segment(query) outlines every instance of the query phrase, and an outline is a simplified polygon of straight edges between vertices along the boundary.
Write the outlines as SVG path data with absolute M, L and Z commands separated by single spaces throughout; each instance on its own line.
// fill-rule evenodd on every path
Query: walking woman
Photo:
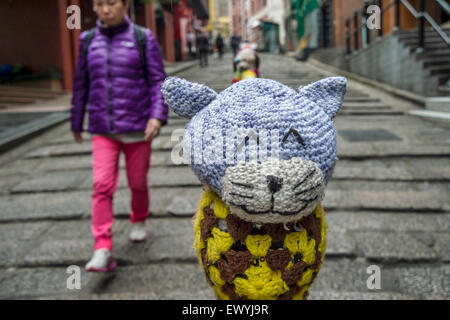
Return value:
M 147 176 L 150 167 L 151 141 L 159 135 L 160 127 L 167 122 L 168 109 L 164 102 L 160 89 L 166 77 L 157 40 L 150 30 L 138 27 L 132 23 L 127 15 L 129 0 L 93 0 L 93 6 L 98 18 L 96 29 L 81 33 L 78 58 L 74 81 L 71 114 L 71 127 L 75 141 L 82 144 L 83 121 L 86 110 L 89 118 L 88 132 L 92 135 L 93 188 L 91 209 L 92 219 L 91 227 L 94 239 L 94 252 L 92 258 L 86 265 L 86 270 L 104 272 L 115 268 L 116 264 L 112 255 L 113 196 L 118 182 L 120 152 L 124 151 L 128 184 L 131 191 L 131 213 L 130 218 L 132 225 L 129 239 L 134 242 L 146 241 L 147 237 L 145 223 L 149 210 L 149 192 Z

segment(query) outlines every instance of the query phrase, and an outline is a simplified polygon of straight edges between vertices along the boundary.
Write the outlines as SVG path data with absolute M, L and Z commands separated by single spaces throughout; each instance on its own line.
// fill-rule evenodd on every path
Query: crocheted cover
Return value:
M 163 84 L 162 91 L 166 102 L 174 112 L 183 117 L 192 119 L 187 124 L 183 142 L 185 154 L 189 157 L 192 169 L 200 180 L 222 197 L 223 178 L 228 167 L 236 166 L 237 148 L 232 148 L 229 153 L 227 147 L 247 141 L 243 149 L 246 163 L 264 155 L 282 160 L 297 158 L 313 161 L 320 169 L 325 185 L 331 176 L 337 159 L 335 131 L 332 120 L 341 106 L 346 89 L 346 79 L 341 77 L 327 78 L 301 88 L 298 92 L 276 81 L 260 78 L 243 80 L 227 88 L 219 94 L 207 86 L 189 82 L 183 79 L 169 77 Z M 267 152 L 254 147 L 255 139 L 245 140 L 253 131 L 259 138 L 261 144 L 267 146 Z M 275 132 L 279 137 L 277 145 L 278 155 L 274 155 Z M 224 155 L 218 145 L 221 140 L 225 150 Z M 218 135 L 215 140 L 210 135 Z
M 177 115 L 192 119 L 187 124 L 183 142 L 183 153 L 200 181 L 209 188 L 201 200 L 195 223 L 195 248 L 208 280 L 220 299 L 305 299 L 310 285 L 318 274 L 324 257 L 326 245 L 326 226 L 321 205 L 327 183 L 332 174 L 337 158 L 335 129 L 332 121 L 341 106 L 346 90 L 347 80 L 341 77 L 322 79 L 305 87 L 299 87 L 298 92 L 278 82 L 267 79 L 245 79 L 231 86 L 219 94 L 207 86 L 176 78 L 167 78 L 162 88 L 166 102 Z
M 194 245 L 199 261 L 205 272 L 207 280 L 214 290 L 217 298 L 224 300 L 239 300 L 243 299 L 260 300 L 268 300 L 285 299 L 302 300 L 307 298 L 309 288 L 321 268 L 326 248 L 326 225 L 322 209 L 320 205 L 309 215 L 294 223 L 282 224 L 271 224 L 259 225 L 242 220 L 230 212 L 229 208 L 225 204 L 214 191 L 205 191 L 201 199 L 195 220 L 195 238 Z

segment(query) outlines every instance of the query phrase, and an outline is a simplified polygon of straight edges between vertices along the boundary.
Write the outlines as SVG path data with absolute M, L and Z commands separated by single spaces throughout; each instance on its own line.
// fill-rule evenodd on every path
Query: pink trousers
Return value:
M 101 136 L 93 136 L 92 141 L 93 173 L 93 182 L 92 205 L 91 209 L 92 215 L 92 224 L 91 228 L 95 242 L 94 246 L 94 250 L 105 248 L 112 250 L 112 232 L 111 230 L 113 222 L 113 196 L 117 186 L 119 174 L 119 159 L 120 151 L 123 149 L 125 157 L 128 185 L 131 190 L 131 212 L 130 219 L 132 223 L 140 222 L 144 222 L 147 217 L 149 209 L 149 190 L 147 182 L 147 175 L 150 168 L 151 142 L 123 143 L 116 140 Z

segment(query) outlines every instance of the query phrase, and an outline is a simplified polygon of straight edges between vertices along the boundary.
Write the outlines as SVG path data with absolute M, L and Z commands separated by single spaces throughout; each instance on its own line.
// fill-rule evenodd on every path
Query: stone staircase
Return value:
M 17 86 L 4 85 L 0 85 L 0 109 L 5 109 L 13 107 L 36 103 L 43 101 L 54 99 L 64 94 L 66 92 L 59 90 L 55 90 L 40 88 L 23 87 Z
M 424 69 L 426 69 L 431 77 L 437 77 L 438 81 L 438 86 L 437 95 L 441 97 L 427 98 L 426 103 L 425 110 L 412 110 L 409 114 L 415 116 L 446 126 L 450 127 L 450 46 L 446 44 L 440 36 L 432 29 L 428 29 L 425 33 L 425 46 L 424 50 L 418 50 L 418 35 L 417 30 L 400 31 L 398 38 L 400 42 L 411 50 L 411 54 L 414 55 L 417 61 L 422 64 Z M 449 37 L 450 35 L 450 29 L 443 29 Z
M 439 85 L 439 94 L 441 95 L 450 96 L 450 70 L 450 48 L 433 29 L 427 29 L 425 33 L 425 49 L 421 52 L 418 51 L 418 34 L 417 30 L 400 31 L 398 35 L 399 41 L 404 45 L 410 49 L 412 54 L 414 54 L 418 62 L 422 63 L 424 68 L 428 71 L 430 76 L 437 76 Z M 450 37 L 450 29 L 448 28 L 443 30 Z

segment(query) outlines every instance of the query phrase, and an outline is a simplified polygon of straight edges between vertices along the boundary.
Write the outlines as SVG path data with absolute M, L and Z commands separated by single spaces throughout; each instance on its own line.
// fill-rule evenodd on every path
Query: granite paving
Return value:
M 102 274 L 84 272 L 84 266 L 91 256 L 93 247 L 90 223 L 92 182 L 91 135 L 84 134 L 85 142 L 77 145 L 72 139 L 68 122 L 59 125 L 23 144 L 0 167 L 0 299 L 90 299 L 94 300 L 141 299 L 214 299 L 213 291 L 208 285 L 193 248 L 193 226 L 192 221 L 202 190 L 201 184 L 187 165 L 175 163 L 172 153 L 179 140 L 175 133 L 184 128 L 186 121 L 170 112 L 169 122 L 152 144 L 151 169 L 148 176 L 151 198 L 150 214 L 146 224 L 150 237 L 147 242 L 136 244 L 129 242 L 130 192 L 128 188 L 124 158 L 120 158 L 118 186 L 114 196 L 113 252 L 119 267 L 113 272 Z M 406 115 L 405 107 L 408 103 L 393 97 L 388 100 L 372 88 L 350 81 L 343 108 L 334 121 L 336 126 L 339 162 L 327 187 L 324 202 L 329 233 L 325 262 L 322 270 L 310 290 L 310 300 L 359 300 L 450 299 L 450 129 Z M 311 65 L 280 55 L 262 54 L 261 76 L 282 82 L 294 89 L 332 74 Z M 191 81 L 204 83 L 219 91 L 226 89 L 232 80 L 231 57 L 227 54 L 223 60 L 213 60 L 206 71 L 195 66 L 176 75 Z M 80 267 L 81 290 L 67 288 L 68 266 Z M 380 269 L 381 288 L 369 289 L 368 282 L 373 265 Z

